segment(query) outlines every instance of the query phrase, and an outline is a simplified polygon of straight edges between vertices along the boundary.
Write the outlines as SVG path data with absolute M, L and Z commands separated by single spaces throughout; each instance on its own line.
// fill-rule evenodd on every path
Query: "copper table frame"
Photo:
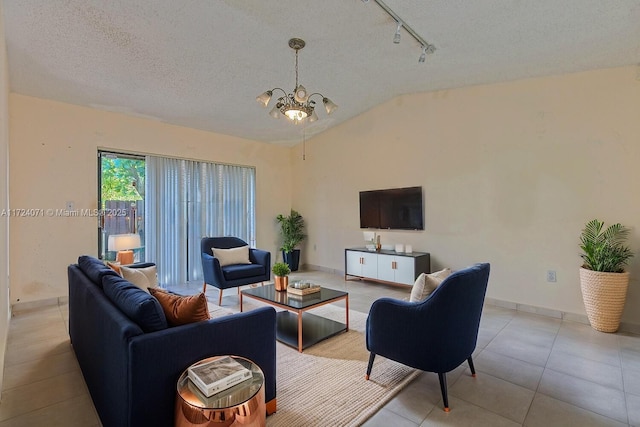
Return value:
M 193 426 L 206 427 L 234 427 L 239 426 L 266 427 L 266 413 L 264 375 L 258 366 L 248 359 L 237 356 L 230 356 L 237 360 L 241 359 L 249 363 L 253 378 L 231 388 L 240 388 L 240 393 L 247 396 L 237 400 L 237 402 L 219 407 L 209 407 L 203 402 L 202 397 L 190 390 L 187 370 L 183 371 L 178 380 L 175 407 L 175 427 L 189 427 Z M 225 356 L 214 356 L 195 363 L 194 365 L 217 359 Z M 257 387 L 257 391 L 247 393 L 249 387 Z M 223 391 L 220 395 L 227 393 Z M 215 394 L 211 399 L 215 399 Z
M 240 291 L 240 311 L 243 312 L 243 297 L 245 296 L 265 303 L 269 305 L 283 309 L 297 314 L 298 352 L 303 353 L 303 313 L 321 306 L 345 300 L 345 327 L 343 332 L 347 332 L 349 329 L 349 304 L 348 293 L 337 297 L 328 299 L 304 308 L 297 308 L 266 298 L 250 294 L 245 294 L 245 291 Z M 286 296 L 287 292 L 285 291 L 275 291 L 277 296 Z M 336 334 L 331 334 L 322 339 L 328 338 Z M 268 289 L 268 286 L 275 287 L 274 285 L 268 285 L 263 287 Z

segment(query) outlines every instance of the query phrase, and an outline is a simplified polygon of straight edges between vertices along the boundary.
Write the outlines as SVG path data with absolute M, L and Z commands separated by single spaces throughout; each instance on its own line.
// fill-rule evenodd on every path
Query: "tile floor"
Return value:
M 390 426 L 400 427 L 433 426 L 640 426 L 640 336 L 622 333 L 612 334 L 599 333 L 584 325 L 486 305 L 483 313 L 475 359 L 477 378 L 471 378 L 465 365 L 448 374 L 451 413 L 442 412 L 437 374 L 423 373 L 364 424 L 365 427 Z M 11 320 L 6 356 L 0 415 L 0 426 L 76 426 L 89 427 L 101 425 L 91 401 L 68 339 L 68 304 L 61 304 L 16 312 Z M 366 313 L 373 301 L 382 296 L 407 298 L 409 291 L 404 288 L 357 281 L 345 282 L 341 276 L 320 272 L 294 272 L 291 278 L 306 278 L 350 293 L 350 309 Z M 235 291 L 228 289 L 223 299 L 223 306 L 237 311 L 239 302 Z M 171 287 L 177 291 L 194 294 L 201 289 L 200 284 Z M 210 301 L 217 301 L 217 291 L 209 286 L 207 294 Z

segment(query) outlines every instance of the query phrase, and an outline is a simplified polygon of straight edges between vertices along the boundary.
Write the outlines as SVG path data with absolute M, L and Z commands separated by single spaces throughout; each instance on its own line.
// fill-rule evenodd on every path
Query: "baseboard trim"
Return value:
M 64 304 L 67 304 L 69 299 L 68 296 L 62 296 L 58 297 L 54 297 L 45 299 L 23 302 L 16 302 L 11 305 L 11 310 L 13 314 L 25 311 Z
M 590 325 L 588 318 L 586 315 L 556 310 L 540 307 L 524 304 L 517 303 L 491 298 L 485 298 L 485 304 L 511 309 L 518 311 L 535 314 L 558 319 Z M 621 322 L 618 332 L 627 332 L 640 335 L 640 325 L 627 322 Z
M 568 321 L 590 325 L 586 314 L 581 314 L 568 312 L 530 305 L 486 297 L 484 303 L 490 305 L 548 317 Z M 305 270 L 319 271 L 344 276 L 344 271 L 311 264 L 304 264 Z M 620 323 L 619 332 L 627 332 L 640 335 L 640 324 L 630 323 L 624 321 Z

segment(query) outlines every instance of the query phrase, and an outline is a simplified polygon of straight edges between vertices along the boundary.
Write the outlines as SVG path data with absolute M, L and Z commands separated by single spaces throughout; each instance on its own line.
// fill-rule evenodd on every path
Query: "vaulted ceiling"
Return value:
M 299 143 L 303 126 L 269 116 L 267 110 L 255 102 L 256 95 L 278 86 L 290 92 L 295 87 L 294 52 L 287 44 L 290 37 L 304 38 L 306 46 L 299 54 L 299 80 L 311 92 L 320 92 L 340 106 L 330 117 L 319 104 L 319 121 L 305 125 L 308 138 L 399 95 L 640 63 L 640 0 L 429 0 L 385 0 L 392 10 L 437 50 L 420 65 L 421 46 L 403 29 L 401 43 L 393 44 L 396 22 L 373 1 L 351 0 L 302 1 L 298 0 L 2 0 L 12 92 L 149 118 L 169 123 L 271 143 L 288 144 Z

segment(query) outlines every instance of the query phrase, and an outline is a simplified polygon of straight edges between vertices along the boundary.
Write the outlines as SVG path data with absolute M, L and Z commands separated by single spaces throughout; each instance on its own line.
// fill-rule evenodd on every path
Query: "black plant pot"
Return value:
M 294 249 L 293 251 L 288 253 L 284 251 L 282 252 L 283 256 L 284 262 L 289 265 L 291 271 L 298 271 L 300 256 L 300 250 L 298 249 Z

